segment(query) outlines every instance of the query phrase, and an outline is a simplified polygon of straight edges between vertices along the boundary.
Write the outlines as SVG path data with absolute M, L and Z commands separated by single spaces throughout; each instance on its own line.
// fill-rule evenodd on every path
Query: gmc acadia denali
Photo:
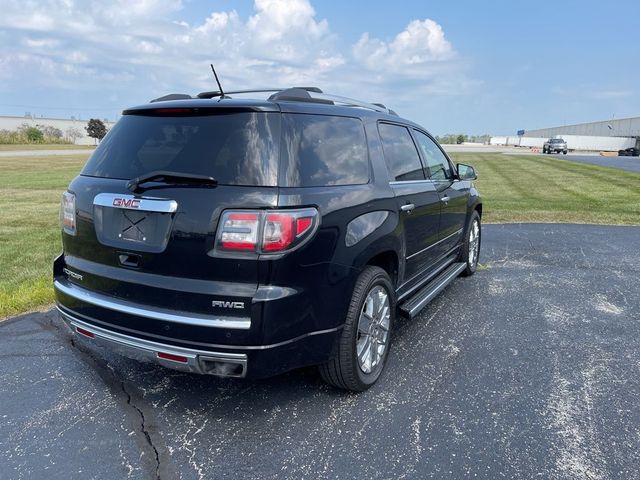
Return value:
M 125 111 L 61 198 L 63 253 L 54 261 L 54 284 L 58 311 L 74 333 L 88 343 L 103 345 L 127 356 L 186 371 L 230 377 L 264 378 L 303 366 L 318 365 L 322 378 L 334 386 L 355 391 L 366 390 L 381 376 L 388 354 L 397 313 L 412 318 L 455 277 L 475 272 L 480 251 L 482 203 L 473 183 L 476 176 L 472 166 L 454 165 L 430 134 L 420 126 L 401 118 L 384 106 L 324 94 L 316 87 L 277 90 L 265 101 L 238 98 L 247 92 L 204 92 L 196 98 L 177 93 Z

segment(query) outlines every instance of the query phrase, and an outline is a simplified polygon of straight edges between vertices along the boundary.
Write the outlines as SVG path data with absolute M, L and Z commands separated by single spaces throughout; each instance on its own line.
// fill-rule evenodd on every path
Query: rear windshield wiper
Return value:
M 127 184 L 127 188 L 133 192 L 144 190 L 140 185 L 150 182 L 161 182 L 171 186 L 217 186 L 218 182 L 215 178 L 209 176 L 166 171 L 153 171 L 130 180 Z M 148 187 L 151 188 L 158 188 L 156 187 Z

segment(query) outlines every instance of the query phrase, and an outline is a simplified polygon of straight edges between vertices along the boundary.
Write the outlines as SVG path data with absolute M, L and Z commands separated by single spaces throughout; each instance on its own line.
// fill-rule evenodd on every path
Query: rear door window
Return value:
M 234 112 L 207 115 L 171 116 L 145 115 L 137 114 L 123 116 L 102 141 L 83 169 L 82 175 L 122 179 L 130 179 L 157 170 L 165 170 L 173 172 L 211 176 L 217 179 L 220 185 L 276 186 L 279 160 L 280 114 L 260 112 Z
M 384 155 L 392 179 L 396 181 L 424 180 L 425 178 L 421 161 L 418 152 L 408 129 L 404 126 L 382 123 L 378 127 L 382 142 Z
M 348 117 L 302 114 L 283 114 L 282 118 L 281 169 L 281 185 L 285 187 L 306 187 L 365 184 L 369 182 L 369 171 L 368 150 L 364 128 L 360 119 Z

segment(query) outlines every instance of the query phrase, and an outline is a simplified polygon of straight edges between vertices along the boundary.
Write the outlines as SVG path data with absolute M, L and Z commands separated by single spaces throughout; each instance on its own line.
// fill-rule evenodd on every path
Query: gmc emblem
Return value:
M 212 307 L 228 308 L 235 309 L 243 309 L 244 307 L 244 302 L 234 301 L 236 302 L 230 301 L 218 301 L 214 300 L 213 302 L 212 300 Z
M 140 201 L 141 200 L 137 199 L 114 198 L 112 204 L 112 205 L 116 207 L 136 209 L 140 207 Z

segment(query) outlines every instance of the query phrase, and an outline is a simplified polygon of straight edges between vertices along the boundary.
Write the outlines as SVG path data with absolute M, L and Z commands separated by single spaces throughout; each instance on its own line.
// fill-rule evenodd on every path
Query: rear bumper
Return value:
M 196 350 L 168 345 L 138 338 L 107 330 L 83 321 L 57 307 L 62 318 L 75 335 L 76 334 L 87 344 L 106 348 L 122 355 L 139 361 L 156 363 L 177 370 L 202 374 L 214 374 L 242 378 L 246 376 L 247 368 L 247 354 Z
M 221 286 L 211 281 L 212 291 L 224 288 L 224 299 L 245 301 L 245 309 L 225 312 L 200 307 L 221 297 L 199 292 L 192 303 L 171 301 L 193 286 L 175 283 L 175 279 L 162 279 L 161 287 L 145 290 L 146 275 L 140 275 L 143 285 L 134 282 L 135 278 L 116 281 L 93 273 L 101 265 L 87 264 L 83 270 L 77 265 L 67 267 L 64 257 L 60 256 L 55 260 L 53 282 L 57 307 L 65 321 L 78 336 L 92 344 L 102 344 L 129 357 L 157 363 L 183 371 L 220 375 L 220 371 L 212 371 L 211 363 L 224 360 L 242 366 L 233 368 L 236 377 L 259 378 L 276 375 L 296 368 L 324 363 L 334 354 L 343 324 L 347 301 L 350 296 L 352 271 L 332 264 L 316 264 L 302 269 L 293 288 L 272 285 L 254 286 L 251 296 L 243 284 Z M 158 357 L 158 353 L 187 358 L 179 362 Z M 78 328 L 91 333 L 91 340 L 78 332 Z
M 101 347 L 118 354 L 138 361 L 157 364 L 180 371 L 228 377 L 249 378 L 264 378 L 280 374 L 293 369 L 322 363 L 328 360 L 333 353 L 342 326 L 325 330 L 311 332 L 301 336 L 271 345 L 211 345 L 211 348 L 202 349 L 192 348 L 154 341 L 100 326 L 100 322 L 72 311 L 57 303 L 56 308 L 73 335 L 86 346 L 92 349 Z

